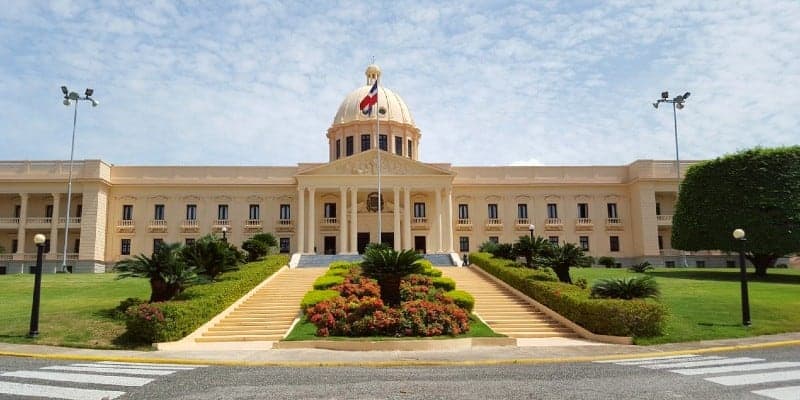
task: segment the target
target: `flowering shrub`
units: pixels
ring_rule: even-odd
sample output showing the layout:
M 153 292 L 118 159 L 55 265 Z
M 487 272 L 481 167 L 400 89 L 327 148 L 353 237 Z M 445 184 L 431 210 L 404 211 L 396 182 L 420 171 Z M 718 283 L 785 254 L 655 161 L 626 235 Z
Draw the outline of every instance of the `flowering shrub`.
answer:
M 359 275 L 348 275 L 341 284 L 332 287 L 331 289 L 339 291 L 341 296 L 347 298 L 354 296 L 358 298 L 369 297 L 380 297 L 380 288 L 376 280 L 363 277 Z
M 133 337 L 145 339 L 146 341 L 153 342 L 157 339 L 161 324 L 166 320 L 162 311 L 158 306 L 158 303 L 145 303 L 142 304 L 130 306 L 126 312 L 126 325 L 127 333 Z
M 400 333 L 405 336 L 436 336 L 445 334 L 452 335 L 457 335 L 469 330 L 469 316 L 466 311 L 454 304 L 446 304 L 438 302 L 433 302 L 425 300 L 416 300 L 402 303 L 400 312 L 402 317 L 400 325 Z

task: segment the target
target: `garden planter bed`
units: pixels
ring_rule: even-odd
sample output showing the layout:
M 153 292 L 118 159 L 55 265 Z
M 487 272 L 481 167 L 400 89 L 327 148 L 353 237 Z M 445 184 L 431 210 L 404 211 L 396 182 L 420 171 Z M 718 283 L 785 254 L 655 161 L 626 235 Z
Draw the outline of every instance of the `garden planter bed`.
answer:
M 341 337 L 312 340 L 284 341 L 273 343 L 273 349 L 318 349 L 348 351 L 445 351 L 466 350 L 477 347 L 502 346 L 516 346 L 516 339 L 505 337 L 481 337 L 455 338 L 438 336 L 430 338 L 383 338 L 379 341 L 369 337 L 359 338 L 345 338 Z

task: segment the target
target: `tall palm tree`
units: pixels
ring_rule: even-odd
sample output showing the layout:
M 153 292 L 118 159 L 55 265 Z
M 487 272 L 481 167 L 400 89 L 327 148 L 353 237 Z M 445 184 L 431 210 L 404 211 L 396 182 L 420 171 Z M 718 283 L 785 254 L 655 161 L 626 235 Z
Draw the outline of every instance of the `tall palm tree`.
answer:
M 572 243 L 564 243 L 563 245 L 554 247 L 552 256 L 550 259 L 551 264 L 560 282 L 572 283 L 569 271 L 570 266 L 576 266 L 581 265 L 584 261 L 584 252 L 582 248 Z
M 546 239 L 540 236 L 535 237 L 532 241 L 529 235 L 522 235 L 514 245 L 514 255 L 517 257 L 525 257 L 527 268 L 537 268 L 534 264 L 534 259 L 551 258 L 553 251 L 553 245 Z
M 366 248 L 361 265 L 361 269 L 365 275 L 377 280 L 381 290 L 381 297 L 384 303 L 391 306 L 400 305 L 400 282 L 403 277 L 410 274 L 421 273 L 424 269 L 420 262 L 423 258 L 420 254 L 413 250 L 396 251 L 390 248 L 383 246 L 375 246 L 371 245 Z
M 212 280 L 222 273 L 229 270 L 235 269 L 240 262 L 239 256 L 239 252 L 229 244 L 213 235 L 207 235 L 200 238 L 193 243 L 184 247 L 181 251 L 183 258 L 189 266 L 195 267 L 199 273 L 207 276 Z
M 182 292 L 184 288 L 197 281 L 197 275 L 194 267 L 186 265 L 180 256 L 180 243 L 158 245 L 151 257 L 142 254 L 117 262 L 114 268 L 120 273 L 117 279 L 136 277 L 149 279 L 151 288 L 150 302 L 156 302 L 170 300 Z

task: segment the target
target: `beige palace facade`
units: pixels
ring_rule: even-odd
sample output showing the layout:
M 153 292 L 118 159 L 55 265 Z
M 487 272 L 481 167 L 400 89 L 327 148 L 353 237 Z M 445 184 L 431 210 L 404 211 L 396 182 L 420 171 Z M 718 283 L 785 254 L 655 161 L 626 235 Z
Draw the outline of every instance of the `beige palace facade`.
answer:
M 6 251 L 0 255 L 0 272 L 13 273 L 27 272 L 36 257 L 34 234 L 46 234 L 45 271 L 54 272 L 62 265 L 64 241 L 67 237 L 67 264 L 77 272 L 101 272 L 122 258 L 141 253 L 149 254 L 159 242 L 187 242 L 210 233 L 226 236 L 227 240 L 237 245 L 258 232 L 271 232 L 279 239 L 281 252 L 299 254 L 354 254 L 379 238 L 398 249 L 412 248 L 427 253 L 461 254 L 476 250 L 483 241 L 512 242 L 535 226 L 535 234 L 559 243 L 572 242 L 583 246 L 593 257 L 608 255 L 625 264 L 647 260 L 656 265 L 724 264 L 734 258 L 706 253 L 683 253 L 670 248 L 671 219 L 677 194 L 675 161 L 639 160 L 620 166 L 537 166 L 459 167 L 444 163 L 426 163 L 418 159 L 421 134 L 403 100 L 388 88 L 379 88 L 377 112 L 381 122 L 378 129 L 375 116 L 363 115 L 358 104 L 381 74 L 378 66 L 367 67 L 367 84 L 349 93 L 341 104 L 328 131 L 329 163 L 301 163 L 294 166 L 116 166 L 100 160 L 74 161 L 69 231 L 65 236 L 68 161 L 0 161 L 0 244 Z M 378 168 L 381 176 L 381 197 L 377 189 Z M 378 233 L 379 203 L 382 232 Z

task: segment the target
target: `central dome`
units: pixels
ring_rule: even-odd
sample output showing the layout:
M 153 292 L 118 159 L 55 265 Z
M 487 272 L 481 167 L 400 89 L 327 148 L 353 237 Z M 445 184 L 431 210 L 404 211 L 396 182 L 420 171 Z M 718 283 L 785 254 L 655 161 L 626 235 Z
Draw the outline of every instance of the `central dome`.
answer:
M 357 121 L 362 121 L 375 120 L 375 112 L 379 110 L 383 112 L 379 113 L 381 122 L 386 121 L 407 124 L 414 126 L 414 122 L 410 112 L 406 104 L 401 97 L 389 89 L 379 85 L 378 101 L 377 108 L 373 107 L 372 115 L 366 115 L 361 112 L 360 103 L 369 92 L 375 80 L 380 77 L 380 68 L 374 64 L 367 67 L 366 73 L 367 79 L 367 84 L 354 90 L 347 95 L 340 105 L 333 121 L 333 126 L 341 125 Z

